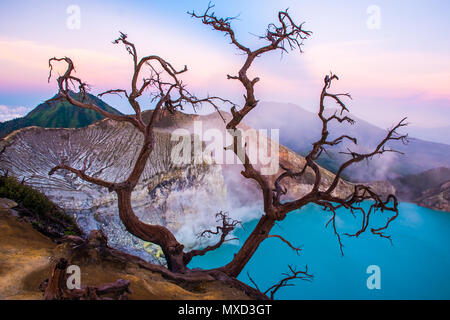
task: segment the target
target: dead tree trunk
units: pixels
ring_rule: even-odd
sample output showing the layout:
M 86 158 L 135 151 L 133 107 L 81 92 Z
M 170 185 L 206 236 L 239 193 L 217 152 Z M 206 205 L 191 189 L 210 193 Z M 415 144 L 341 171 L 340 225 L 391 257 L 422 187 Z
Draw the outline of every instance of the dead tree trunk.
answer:
M 66 284 L 66 275 L 67 261 L 62 258 L 53 265 L 50 277 L 46 286 L 44 293 L 44 300 L 59 300 L 63 298 L 64 291 Z
M 68 289 L 66 281 L 67 277 L 66 270 L 68 266 L 68 262 L 63 257 L 54 264 L 54 265 L 49 279 L 41 284 L 40 288 L 44 291 L 44 300 L 107 300 L 114 299 L 123 300 L 127 299 L 127 294 L 131 293 L 129 280 L 120 279 L 115 282 L 104 284 L 97 286 L 86 286 L 79 289 Z M 113 298 L 101 297 L 106 295 L 112 295 Z
M 166 258 L 168 269 L 174 272 L 184 272 L 186 268 L 184 261 L 184 254 L 183 250 L 184 246 L 178 242 L 172 233 L 165 227 L 158 225 L 152 225 L 141 222 L 134 213 L 131 203 L 131 192 L 123 190 L 117 190 L 118 198 L 118 202 L 120 218 L 129 232 L 143 240 L 146 241 L 158 244 L 161 248 Z
M 264 215 L 259 221 L 257 225 L 250 235 L 246 240 L 238 252 L 234 257 L 232 261 L 222 268 L 222 270 L 231 276 L 236 277 L 239 275 L 253 255 L 256 251 L 262 241 L 263 242 L 269 235 L 270 231 L 275 224 L 275 220 L 271 218 L 266 215 Z

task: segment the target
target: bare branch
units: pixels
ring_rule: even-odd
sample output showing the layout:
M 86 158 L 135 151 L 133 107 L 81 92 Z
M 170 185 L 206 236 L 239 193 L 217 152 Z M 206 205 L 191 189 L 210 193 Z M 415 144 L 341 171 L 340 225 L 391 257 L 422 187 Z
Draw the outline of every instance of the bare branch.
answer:
M 216 6 L 210 3 L 209 3 L 207 8 L 205 12 L 201 15 L 196 14 L 194 11 L 187 13 L 194 18 L 201 19 L 203 24 L 211 26 L 215 30 L 223 32 L 229 36 L 231 40 L 232 44 L 233 44 L 239 49 L 247 53 L 251 53 L 250 49 L 238 42 L 236 38 L 235 34 L 231 27 L 231 21 L 237 18 L 236 17 L 218 18 L 216 17 L 215 13 L 210 11 Z
M 123 89 L 111 89 L 113 90 L 108 90 L 101 93 L 96 96 L 101 97 L 104 95 L 109 94 L 115 94 L 121 97 L 120 93 L 122 93 L 126 96 L 125 97 L 129 98 L 128 93 Z
M 308 275 L 308 270 L 307 266 L 306 266 L 304 271 L 297 271 L 296 268 L 289 265 L 289 271 L 283 274 L 285 277 L 278 283 L 272 286 L 265 291 L 264 294 L 268 294 L 270 291 L 270 297 L 273 301 L 275 295 L 280 288 L 284 287 L 291 286 L 290 281 L 297 279 L 306 281 L 311 282 L 313 278 L 313 275 L 309 274 Z
M 385 137 L 375 148 L 372 152 L 366 153 L 364 154 L 351 151 L 347 154 L 350 154 L 352 158 L 347 161 L 341 165 L 336 174 L 333 182 L 327 190 L 326 193 L 331 193 L 336 187 L 341 177 L 342 173 L 346 168 L 352 164 L 362 161 L 366 159 L 370 159 L 374 156 L 378 154 L 382 154 L 386 152 L 399 152 L 392 149 L 386 149 L 385 146 L 389 141 L 399 140 L 404 143 L 408 143 L 408 135 L 401 135 L 396 132 L 400 128 L 408 125 L 406 122 L 406 117 L 399 122 L 391 129 L 390 129 Z
M 247 272 L 247 275 L 250 281 L 258 291 L 261 291 L 256 283 L 252 278 L 253 277 L 251 277 L 249 272 Z
M 119 38 L 116 39 L 111 43 L 116 44 L 123 43 L 128 53 L 132 56 L 135 68 L 136 68 L 137 64 L 137 58 L 138 60 L 137 53 L 137 52 L 134 44 L 128 41 L 127 38 L 128 36 L 122 32 L 119 32 Z
M 298 256 L 299 254 L 302 249 L 300 248 L 295 247 L 288 241 L 281 236 L 279 235 L 268 235 L 268 238 L 274 238 L 274 237 L 279 239 L 285 243 L 293 250 L 297 253 Z
M 194 256 L 204 256 L 207 252 L 212 251 L 218 248 L 225 242 L 230 241 L 236 239 L 236 238 L 231 239 L 227 239 L 227 236 L 234 230 L 237 225 L 241 224 L 241 222 L 237 220 L 232 219 L 228 217 L 227 213 L 221 211 L 216 214 L 216 222 L 221 222 L 221 225 L 216 227 L 216 231 L 210 230 L 204 230 L 199 236 L 201 237 L 220 234 L 220 238 L 216 244 L 208 246 L 203 249 L 199 250 L 193 250 L 185 254 L 184 258 L 186 265 L 190 262 Z
M 134 116 L 123 115 L 119 115 L 108 112 L 102 109 L 96 105 L 91 103 L 84 103 L 83 101 L 86 97 L 87 84 L 80 79 L 72 75 L 72 73 L 75 69 L 73 63 L 71 59 L 67 57 L 61 58 L 54 58 L 49 59 L 49 65 L 50 71 L 48 80 L 50 80 L 52 74 L 53 68 L 52 62 L 57 61 L 63 61 L 67 63 L 67 68 L 65 72 L 62 76 L 58 77 L 57 80 L 59 91 L 59 95 L 58 99 L 66 99 L 70 103 L 76 106 L 81 108 L 93 110 L 105 117 L 117 121 L 128 122 L 134 125 L 139 128 L 139 124 L 137 120 Z M 81 102 L 71 97 L 70 91 L 70 86 L 75 87 L 75 83 L 78 84 L 79 93 L 81 98 Z
M 228 79 L 235 79 L 240 81 L 246 90 L 245 98 L 246 102 L 243 108 L 239 110 L 234 106 L 230 109 L 233 117 L 227 125 L 227 129 L 235 129 L 245 115 L 255 108 L 258 102 L 255 98 L 254 93 L 254 86 L 261 79 L 257 77 L 251 79 L 248 78 L 247 73 L 255 58 L 266 52 L 277 50 L 287 51 L 287 47 L 292 50 L 296 48 L 300 49 L 304 41 L 312 32 L 303 30 L 303 24 L 296 25 L 287 10 L 278 12 L 279 25 L 269 24 L 266 30 L 266 35 L 259 37 L 270 43 L 255 50 L 252 50 L 238 41 L 234 32 L 230 24 L 236 17 L 218 18 L 212 10 L 215 6 L 210 3 L 206 11 L 202 14 L 197 14 L 193 11 L 188 13 L 194 18 L 200 19 L 202 23 L 209 26 L 218 31 L 223 32 L 230 37 L 232 44 L 247 55 L 246 61 L 239 71 L 237 76 L 226 75 Z
M 59 164 L 61 165 L 56 166 L 50 170 L 48 174 L 49 176 L 53 175 L 56 171 L 61 170 L 65 170 L 73 173 L 78 177 L 88 182 L 101 186 L 108 188 L 109 192 L 114 190 L 119 186 L 116 184 L 111 182 L 105 181 L 101 179 L 95 178 L 86 174 L 84 170 L 78 170 L 64 164 Z

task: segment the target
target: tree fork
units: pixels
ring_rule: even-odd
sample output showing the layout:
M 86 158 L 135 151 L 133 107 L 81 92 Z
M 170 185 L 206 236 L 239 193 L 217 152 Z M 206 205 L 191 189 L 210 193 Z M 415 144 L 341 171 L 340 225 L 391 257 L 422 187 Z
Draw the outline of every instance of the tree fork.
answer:
M 220 269 L 226 273 L 231 276 L 236 277 L 240 274 L 259 246 L 269 235 L 269 233 L 276 221 L 276 220 L 272 218 L 267 215 L 263 215 L 259 221 L 255 228 L 250 235 L 246 240 L 243 245 L 238 252 L 234 257 L 232 261 Z
M 184 246 L 178 242 L 172 232 L 165 227 L 158 225 L 152 225 L 141 222 L 134 212 L 131 203 L 131 191 L 120 189 L 116 191 L 118 196 L 119 215 L 127 230 L 132 234 L 145 241 L 154 243 L 160 246 L 165 256 L 168 269 L 173 272 L 183 273 L 187 270 L 184 260 Z

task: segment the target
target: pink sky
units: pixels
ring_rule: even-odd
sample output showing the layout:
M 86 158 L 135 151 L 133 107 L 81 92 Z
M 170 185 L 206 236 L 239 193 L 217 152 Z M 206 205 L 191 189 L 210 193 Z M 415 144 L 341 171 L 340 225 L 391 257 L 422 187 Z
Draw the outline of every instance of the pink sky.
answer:
M 93 86 L 93 93 L 112 88 L 128 88 L 131 71 L 131 60 L 123 48 L 110 44 L 120 30 L 125 31 L 136 44 L 141 55 L 159 54 L 181 68 L 186 64 L 190 70 L 184 77 L 191 90 L 199 95 L 209 93 L 233 99 L 237 102 L 241 101 L 242 90 L 235 82 L 226 80 L 226 73 L 236 74 L 242 62 L 242 58 L 224 37 L 188 17 L 185 8 L 202 9 L 206 4 L 199 0 L 190 5 L 179 3 L 172 6 L 157 3 L 152 10 L 142 10 L 139 1 L 125 10 L 123 4 L 116 3 L 106 8 L 81 2 L 81 25 L 80 30 L 69 30 L 64 24 L 67 18 L 66 3 L 55 7 L 61 11 L 57 18 L 48 16 L 44 2 L 39 25 L 33 29 L 31 8 L 22 8 L 19 14 L 13 3 L 6 3 L 0 17 L 11 21 L 11 33 L 2 26 L 0 49 L 0 105 L 12 108 L 22 107 L 31 108 L 42 102 L 24 99 L 28 92 L 39 93 L 42 100 L 56 93 L 56 83 L 47 84 L 49 56 L 69 56 L 75 61 L 78 75 Z M 395 9 L 388 3 L 379 6 L 382 14 L 380 30 L 369 30 L 366 25 L 368 5 L 350 6 L 348 16 L 332 25 L 325 18 L 335 16 L 334 10 L 341 10 L 333 6 L 322 16 L 318 15 L 319 7 L 298 5 L 291 1 L 282 1 L 276 6 L 280 9 L 289 6 L 294 17 L 307 22 L 306 26 L 315 32 L 305 43 L 303 55 L 295 51 L 281 59 L 279 54 L 271 54 L 258 60 L 251 72 L 261 78 L 257 91 L 261 100 L 290 102 L 314 111 L 324 75 L 331 70 L 341 77 L 334 90 L 351 93 L 354 99 L 350 104 L 355 114 L 380 126 L 388 126 L 403 115 L 409 116 L 414 125 L 427 127 L 448 125 L 450 110 L 450 64 L 448 44 L 438 45 L 443 41 L 448 41 L 448 37 L 437 33 L 431 34 L 432 39 L 416 39 L 424 44 L 411 44 L 411 34 L 401 34 L 417 23 L 396 16 Z M 248 33 L 263 33 L 265 26 L 275 11 L 271 11 L 272 3 L 261 2 L 261 12 L 247 12 L 248 5 L 236 3 L 234 8 L 217 1 L 217 12 L 226 14 L 241 13 L 241 21 L 235 21 L 239 38 L 248 41 L 255 47 L 259 42 Z M 123 100 L 106 100 L 122 111 L 130 112 Z M 416 5 L 411 15 L 422 8 Z M 434 19 L 442 19 L 437 12 Z M 434 18 L 424 16 L 424 20 Z

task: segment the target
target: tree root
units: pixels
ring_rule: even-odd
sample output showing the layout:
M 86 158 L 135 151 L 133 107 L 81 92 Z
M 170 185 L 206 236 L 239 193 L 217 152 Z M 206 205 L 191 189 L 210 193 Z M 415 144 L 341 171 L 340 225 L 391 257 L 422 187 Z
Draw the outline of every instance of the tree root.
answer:
M 53 266 L 50 278 L 40 284 L 40 288 L 44 293 L 44 300 L 122 300 L 126 300 L 131 291 L 129 287 L 131 281 L 120 279 L 115 282 L 103 284 L 96 286 L 88 286 L 77 289 L 67 289 L 67 274 L 66 270 L 68 266 L 67 260 L 61 257 Z
M 59 240 L 70 244 L 72 257 L 94 253 L 104 260 L 108 261 L 126 263 L 132 263 L 144 269 L 160 274 L 165 279 L 175 283 L 186 289 L 194 287 L 198 284 L 204 282 L 220 281 L 232 287 L 242 291 L 252 299 L 261 300 L 266 300 L 269 298 L 257 289 L 253 288 L 231 276 L 219 269 L 204 270 L 200 269 L 188 269 L 183 273 L 175 273 L 163 266 L 150 263 L 136 256 L 122 252 L 107 245 L 107 237 L 99 230 L 92 230 L 87 240 L 77 236 L 67 236 Z M 106 299 L 99 296 L 106 294 L 113 294 L 116 299 L 126 299 L 127 293 L 131 292 L 129 288 L 129 281 L 120 279 L 113 283 L 70 290 L 66 289 L 66 269 L 68 264 L 67 259 L 62 258 L 54 264 L 49 280 L 41 284 L 41 290 L 44 291 L 44 299 Z

